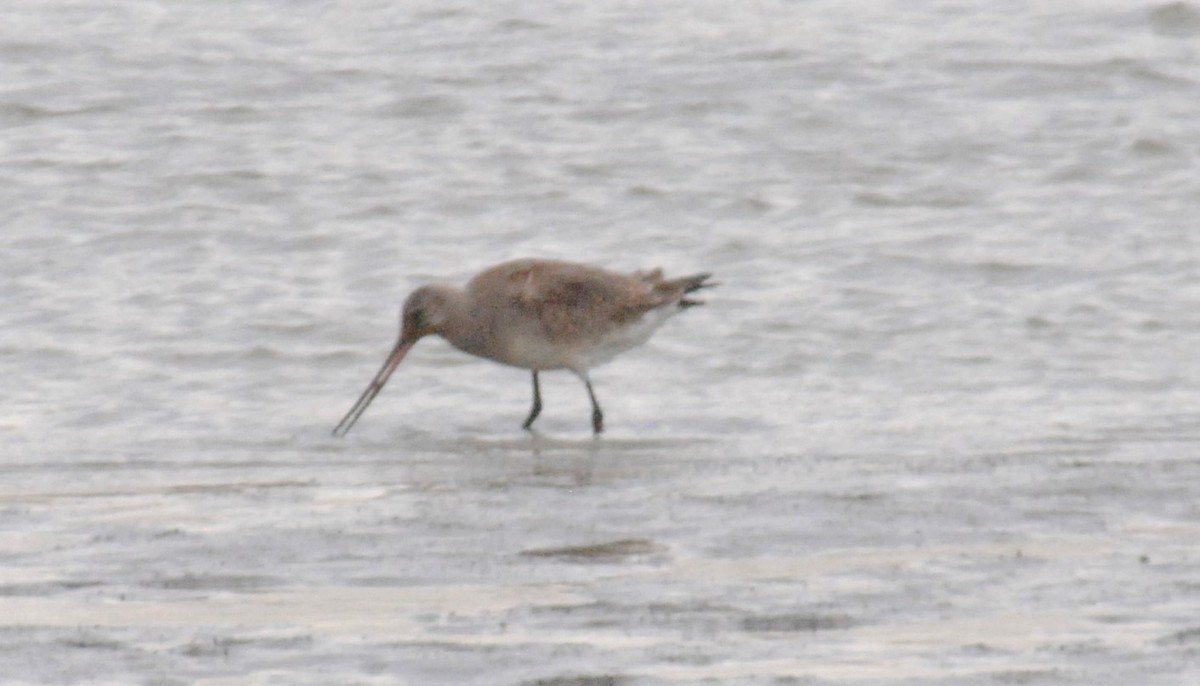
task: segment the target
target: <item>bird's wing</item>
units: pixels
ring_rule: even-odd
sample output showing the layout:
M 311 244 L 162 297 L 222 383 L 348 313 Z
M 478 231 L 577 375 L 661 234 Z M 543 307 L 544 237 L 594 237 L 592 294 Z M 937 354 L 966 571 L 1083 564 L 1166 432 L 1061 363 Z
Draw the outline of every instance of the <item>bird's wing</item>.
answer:
M 550 340 L 566 340 L 597 336 L 640 317 L 643 313 L 665 302 L 656 292 L 653 283 L 643 279 L 580 264 L 548 261 L 534 261 L 510 274 L 520 309 L 537 319 Z

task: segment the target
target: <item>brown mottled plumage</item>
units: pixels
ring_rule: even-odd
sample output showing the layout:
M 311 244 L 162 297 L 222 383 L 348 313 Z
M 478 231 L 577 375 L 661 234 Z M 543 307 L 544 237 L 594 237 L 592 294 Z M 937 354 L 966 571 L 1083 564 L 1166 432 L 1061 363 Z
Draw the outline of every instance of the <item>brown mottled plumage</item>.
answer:
M 593 406 L 593 431 L 598 434 L 603 430 L 603 416 L 588 378 L 588 369 L 646 341 L 657 327 L 679 310 L 701 303 L 685 296 L 711 284 L 708 273 L 666 280 L 660 269 L 626 275 L 583 264 L 554 260 L 520 259 L 498 264 L 473 277 L 464 288 L 443 284 L 421 286 L 404 303 L 400 339 L 368 388 L 334 430 L 334 435 L 344 435 L 376 396 L 410 348 L 422 337 L 436 333 L 462 351 L 504 364 L 532 370 L 534 403 L 523 427 L 528 429 L 541 411 L 539 370 L 571 369 L 584 382 Z

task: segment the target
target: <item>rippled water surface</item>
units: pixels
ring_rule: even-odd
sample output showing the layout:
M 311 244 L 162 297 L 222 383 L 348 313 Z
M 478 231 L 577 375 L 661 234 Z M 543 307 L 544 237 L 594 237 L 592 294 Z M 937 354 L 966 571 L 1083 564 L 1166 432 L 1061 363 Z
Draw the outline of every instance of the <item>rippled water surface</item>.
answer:
M 0 26 L 0 390 L 0 676 L 5 684 L 824 684 L 1194 684 L 1200 673 L 1200 236 L 1200 6 L 1193 3 L 609 2 L 209 2 L 16 0 Z M 585 391 L 569 373 L 542 376 L 546 409 L 533 436 L 518 428 L 530 402 L 528 373 L 468 358 L 440 341 L 422 341 L 347 439 L 328 435 L 393 345 L 402 297 L 429 279 L 462 280 L 499 259 L 530 255 L 716 275 L 722 285 L 643 347 L 592 373 L 610 431 L 593 441 Z

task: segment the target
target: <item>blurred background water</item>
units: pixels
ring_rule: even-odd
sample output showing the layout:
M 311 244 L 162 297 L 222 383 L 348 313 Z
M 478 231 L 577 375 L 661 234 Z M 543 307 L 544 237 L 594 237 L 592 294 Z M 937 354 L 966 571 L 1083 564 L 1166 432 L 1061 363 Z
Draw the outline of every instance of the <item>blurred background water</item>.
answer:
M 11 683 L 696 683 L 1193 683 L 1200 646 L 1197 481 L 1200 476 L 1200 252 L 1200 6 L 1187 2 L 655 2 L 211 2 L 15 0 L 0 27 L 0 402 L 0 670 Z M 563 257 L 615 268 L 714 272 L 723 285 L 642 348 L 593 373 L 610 432 L 590 439 L 586 395 L 571 375 L 546 375 L 540 435 L 518 429 L 529 405 L 527 373 L 470 359 L 439 341 L 422 342 L 346 441 L 328 436 L 395 341 L 403 296 L 429 279 L 464 280 L 486 265 L 515 256 Z

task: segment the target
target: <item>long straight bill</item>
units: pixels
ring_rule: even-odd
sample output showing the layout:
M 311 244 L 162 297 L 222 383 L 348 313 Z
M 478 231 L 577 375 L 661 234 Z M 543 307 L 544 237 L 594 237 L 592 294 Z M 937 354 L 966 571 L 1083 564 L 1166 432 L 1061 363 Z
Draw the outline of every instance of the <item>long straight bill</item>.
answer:
M 412 343 L 401 340 L 396 345 L 373 380 L 354 405 L 332 432 L 334 436 L 344 436 L 356 422 L 379 392 L 400 363 L 412 345 Z

